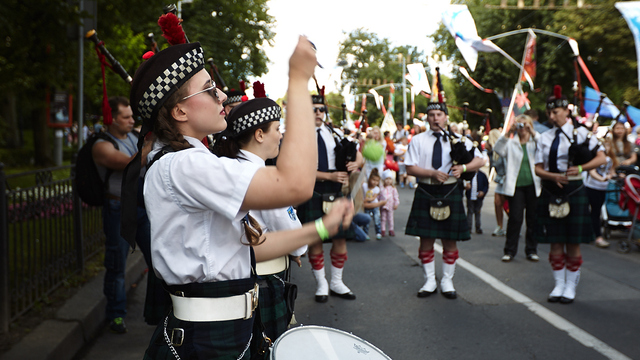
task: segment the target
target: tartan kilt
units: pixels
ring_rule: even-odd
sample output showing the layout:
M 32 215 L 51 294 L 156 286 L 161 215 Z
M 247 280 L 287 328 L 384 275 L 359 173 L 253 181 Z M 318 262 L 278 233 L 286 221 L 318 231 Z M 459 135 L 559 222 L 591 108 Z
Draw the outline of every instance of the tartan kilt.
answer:
M 287 308 L 284 295 L 285 291 L 284 282 L 286 271 L 275 274 L 262 276 L 258 276 L 258 283 L 260 288 L 259 305 L 260 319 L 264 327 L 264 333 L 273 342 L 288 329 L 289 321 L 287 314 Z M 252 341 L 251 350 L 252 357 L 256 353 L 262 340 L 261 334 L 257 330 Z M 267 352 L 264 358 L 268 358 L 269 353 Z
M 147 285 L 144 310 L 144 318 L 146 323 L 150 325 L 157 325 L 163 322 L 166 316 L 170 311 L 172 304 L 170 296 L 163 286 L 163 282 L 155 274 L 154 269 L 149 269 L 147 279 Z
M 445 185 L 430 185 L 419 183 L 419 187 L 415 192 L 414 199 L 404 234 L 418 236 L 422 238 L 452 240 L 464 241 L 470 239 L 470 233 L 467 221 L 467 218 L 462 198 L 462 192 L 461 181 L 455 184 Z M 451 201 L 450 208 L 451 213 L 449 218 L 442 221 L 438 221 L 431 218 L 430 213 L 430 199 L 444 197 L 453 187 L 457 187 L 447 198 Z M 430 194 L 432 196 L 427 195 L 424 191 Z
M 330 181 L 316 181 L 312 198 L 306 202 L 297 206 L 297 214 L 302 224 L 312 222 L 324 215 L 322 208 L 322 194 L 335 194 L 337 198 L 344 197 L 343 193 L 341 192 L 342 184 Z M 325 242 L 330 242 L 333 238 L 342 239 L 342 238 L 349 239 L 354 239 L 355 235 L 354 231 L 347 229 L 339 231 L 336 235 L 329 239 L 322 241 Z
M 573 244 L 588 243 L 594 241 L 595 239 L 591 223 L 589 203 L 586 194 L 586 190 L 581 179 L 570 182 L 561 189 L 554 182 L 546 181 L 542 182 L 543 190 L 538 200 L 537 209 L 537 223 L 534 234 L 535 240 L 539 243 L 564 243 Z M 549 202 L 552 194 L 558 195 L 569 194 L 577 189 L 582 186 L 578 191 L 569 196 L 569 201 L 570 211 L 567 217 L 561 219 L 551 218 L 549 215 Z
M 184 336 L 183 345 L 173 347 L 181 359 L 204 359 L 233 360 L 238 359 L 241 353 L 247 349 L 242 359 L 250 359 L 250 352 L 247 348 L 251 337 L 254 324 L 254 317 L 246 320 L 240 319 L 236 320 L 213 322 L 192 322 L 179 320 L 174 315 L 172 310 L 168 315 L 167 334 L 171 337 L 172 329 L 179 328 L 184 329 Z M 170 292 L 183 291 L 186 297 L 225 297 L 243 294 L 254 287 L 255 279 L 244 279 L 204 283 L 195 283 L 168 287 Z M 143 359 L 175 359 L 175 358 L 164 338 L 164 320 L 156 327 Z

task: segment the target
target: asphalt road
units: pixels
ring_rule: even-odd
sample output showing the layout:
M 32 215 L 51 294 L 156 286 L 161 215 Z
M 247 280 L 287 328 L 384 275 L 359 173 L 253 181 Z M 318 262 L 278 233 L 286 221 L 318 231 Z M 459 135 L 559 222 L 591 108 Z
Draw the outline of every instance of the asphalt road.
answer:
M 629 254 L 618 253 L 615 248 L 601 249 L 589 244 L 582 247 L 584 262 L 575 302 L 569 305 L 547 303 L 546 298 L 554 285 L 548 258 L 549 245 L 540 245 L 538 252 L 542 261 L 535 263 L 526 260 L 522 251 L 524 239 L 521 239 L 519 252 L 511 263 L 500 262 L 505 237 L 494 237 L 490 234 L 496 226 L 491 189 L 484 205 L 482 217 L 484 235 L 473 234 L 470 241 L 459 243 L 460 254 L 454 282 L 459 299 L 449 300 L 439 294 L 426 298 L 417 298 L 416 293 L 424 281 L 417 257 L 418 240 L 403 233 L 413 197 L 413 189 L 399 189 L 401 204 L 395 214 L 396 236 L 360 243 L 349 242 L 344 281 L 358 296 L 352 301 L 331 297 L 328 303 L 319 304 L 314 301 L 315 284 L 307 258 L 303 260 L 303 268 L 293 268 L 292 281 L 300 287 L 296 306 L 296 317 L 299 324 L 325 326 L 349 332 L 371 343 L 393 359 L 640 359 L 640 347 L 636 344 L 640 334 L 640 252 L 635 245 Z M 78 358 L 83 359 L 141 359 L 154 329 L 141 320 L 146 282 L 142 281 L 129 298 L 128 335 L 114 335 L 105 330 Z M 436 252 L 436 271 L 439 278 L 441 273 L 441 255 Z M 614 231 L 612 235 L 616 241 L 626 235 L 621 231 Z M 329 263 L 329 245 L 325 245 L 325 260 Z M 303 353 L 298 359 L 308 358 Z

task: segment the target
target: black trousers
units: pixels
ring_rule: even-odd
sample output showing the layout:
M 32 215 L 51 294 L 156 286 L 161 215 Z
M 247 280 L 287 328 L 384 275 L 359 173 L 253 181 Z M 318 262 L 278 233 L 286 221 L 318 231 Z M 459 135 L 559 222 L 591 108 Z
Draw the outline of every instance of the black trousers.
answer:
M 534 231 L 536 219 L 536 214 L 537 198 L 534 184 L 529 186 L 517 187 L 512 197 L 507 197 L 509 202 L 509 214 L 507 226 L 506 240 L 503 254 L 515 256 L 517 252 L 520 233 L 524 217 L 524 213 L 526 212 L 525 254 L 537 254 L 537 243 L 534 237 Z
M 598 237 L 602 236 L 601 229 L 601 212 L 602 206 L 606 199 L 606 190 L 598 190 L 586 187 L 586 192 L 589 202 L 591 209 L 591 223 L 595 236 Z

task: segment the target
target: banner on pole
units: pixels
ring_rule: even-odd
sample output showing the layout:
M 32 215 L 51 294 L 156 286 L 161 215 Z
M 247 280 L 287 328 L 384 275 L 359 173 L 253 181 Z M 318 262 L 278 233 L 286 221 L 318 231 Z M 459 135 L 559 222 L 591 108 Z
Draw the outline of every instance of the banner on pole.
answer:
M 416 63 L 414 64 L 409 64 L 405 67 L 407 67 L 408 74 L 407 78 L 413 86 L 418 88 L 418 89 L 427 93 L 431 93 L 431 89 L 429 83 L 426 72 L 422 63 Z

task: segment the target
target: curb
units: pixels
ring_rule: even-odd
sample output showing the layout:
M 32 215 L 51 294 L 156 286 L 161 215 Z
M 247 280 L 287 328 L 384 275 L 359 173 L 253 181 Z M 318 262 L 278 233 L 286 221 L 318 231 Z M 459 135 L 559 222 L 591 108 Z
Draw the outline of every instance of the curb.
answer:
M 55 319 L 46 320 L 14 346 L 0 358 L 2 360 L 41 360 L 45 359 L 58 360 L 71 360 L 91 341 L 95 338 L 106 325 L 105 314 L 106 301 L 102 289 L 105 270 L 103 270 L 85 285 L 57 311 Z M 140 250 L 128 255 L 125 278 L 128 293 L 132 289 L 131 285 L 138 282 L 145 273 L 147 266 Z

